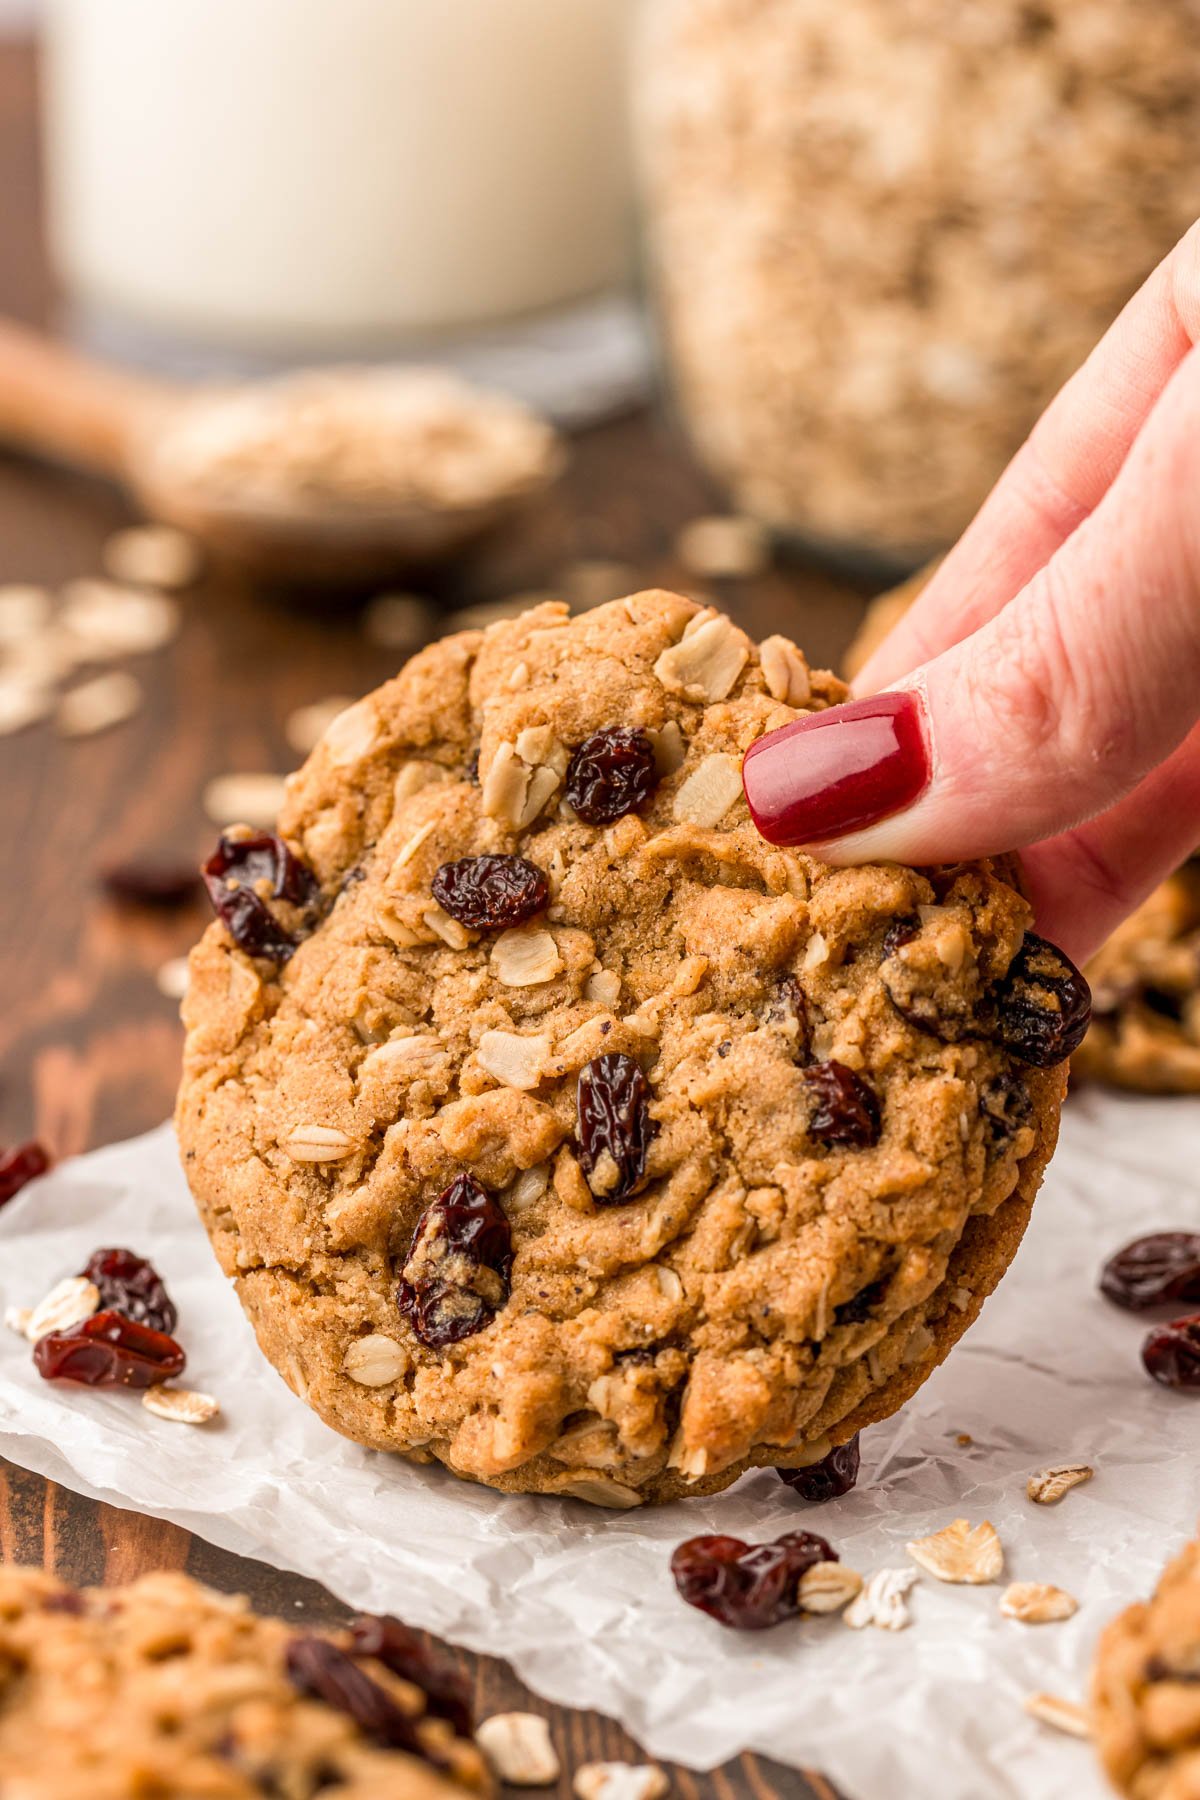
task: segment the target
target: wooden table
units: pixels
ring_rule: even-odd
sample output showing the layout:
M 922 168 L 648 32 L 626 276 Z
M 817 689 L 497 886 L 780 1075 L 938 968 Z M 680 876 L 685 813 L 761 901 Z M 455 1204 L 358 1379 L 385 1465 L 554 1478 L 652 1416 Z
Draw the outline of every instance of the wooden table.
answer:
M 396 657 L 366 640 L 352 599 L 319 610 L 295 597 L 255 593 L 229 580 L 209 579 L 188 595 L 185 632 L 168 653 L 145 662 L 146 706 L 132 721 L 101 736 L 66 742 L 43 725 L 0 741 L 0 888 L 6 975 L 0 1019 L 0 1145 L 36 1135 L 62 1158 L 157 1125 L 171 1109 L 181 1038 L 175 1007 L 154 985 L 160 964 L 187 949 L 205 922 L 201 907 L 166 913 L 116 908 L 96 886 L 101 867 L 123 858 L 197 862 L 215 835 L 199 804 L 204 783 L 217 772 L 290 768 L 283 723 L 293 707 L 335 693 L 358 694 L 394 672 Z M 717 503 L 667 424 L 641 413 L 592 429 L 578 439 L 561 496 L 519 537 L 494 544 L 440 580 L 435 598 L 451 607 L 527 590 L 552 590 L 580 560 L 628 563 L 642 585 L 698 585 L 672 559 L 679 524 Z M 80 1582 L 119 1582 L 153 1567 L 182 1568 L 220 1589 L 246 1591 L 258 1606 L 293 1619 L 340 1617 L 340 1603 L 313 1583 L 225 1553 L 171 1525 L 89 1501 L 0 1460 L 0 1558 L 44 1565 Z M 56 582 L 97 570 L 99 545 L 129 514 L 118 495 L 83 479 L 0 456 L 0 581 Z M 26 47 L 0 47 L 0 311 L 45 323 L 53 317 L 53 293 L 39 240 L 32 56 Z M 723 583 L 715 595 L 760 636 L 779 629 L 796 635 L 813 660 L 837 660 L 862 610 L 858 596 L 814 571 L 787 567 L 747 582 Z M 599 1716 L 545 1705 L 500 1662 L 459 1653 L 475 1682 L 478 1713 L 529 1706 L 548 1715 L 567 1769 L 590 1759 L 639 1756 L 621 1728 Z M 835 1800 L 828 1782 L 746 1756 L 707 1777 L 671 1770 L 680 1800 Z

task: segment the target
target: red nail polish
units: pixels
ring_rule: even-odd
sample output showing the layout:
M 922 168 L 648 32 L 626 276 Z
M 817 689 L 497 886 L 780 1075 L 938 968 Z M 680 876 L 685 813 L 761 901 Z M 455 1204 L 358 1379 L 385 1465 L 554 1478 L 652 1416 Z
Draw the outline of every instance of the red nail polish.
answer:
M 860 830 L 909 806 L 924 790 L 930 779 L 929 757 L 916 696 L 909 690 L 885 692 L 798 719 L 752 743 L 743 761 L 743 783 L 754 823 L 764 837 L 778 846 L 817 843 Z

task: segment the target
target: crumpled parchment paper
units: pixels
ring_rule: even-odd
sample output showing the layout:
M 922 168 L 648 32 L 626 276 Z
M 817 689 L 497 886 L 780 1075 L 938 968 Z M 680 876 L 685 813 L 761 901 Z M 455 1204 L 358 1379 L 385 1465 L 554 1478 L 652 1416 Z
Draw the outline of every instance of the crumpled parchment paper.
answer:
M 865 1433 L 859 1490 L 820 1509 L 802 1506 L 768 1470 L 753 1474 L 727 1495 L 637 1513 L 605 1513 L 578 1502 L 502 1496 L 352 1445 L 322 1425 L 266 1365 L 195 1219 L 168 1128 L 67 1163 L 0 1213 L 0 1304 L 31 1304 L 101 1244 L 125 1244 L 153 1257 L 178 1303 L 192 1384 L 221 1398 L 223 1419 L 201 1429 L 156 1420 L 129 1394 L 85 1391 L 40 1381 L 21 1338 L 0 1332 L 0 1449 L 15 1462 L 95 1496 L 171 1519 L 221 1545 L 319 1579 L 356 1606 L 389 1610 L 473 1649 L 505 1656 L 545 1698 L 615 1714 L 653 1754 L 707 1768 L 746 1748 L 823 1770 L 858 1800 L 936 1793 L 940 1800 L 1100 1800 L 1108 1791 L 1089 1748 L 1027 1718 L 1020 1700 L 1035 1689 L 1083 1698 L 1093 1642 L 1109 1616 L 1152 1587 L 1165 1557 L 1193 1530 L 1200 1507 L 1200 1399 L 1155 1387 L 1137 1360 L 1145 1322 L 1105 1304 L 1094 1285 L 1102 1257 L 1139 1231 L 1200 1224 L 1200 1108 L 1195 1101 L 1148 1101 L 1084 1091 L 1067 1106 L 1062 1141 L 1017 1262 L 972 1333 L 900 1416 Z M 1030 1627 L 999 1616 L 1000 1586 L 945 1586 L 924 1574 L 910 1597 L 914 1624 L 896 1635 L 821 1618 L 739 1637 L 681 1604 L 668 1577 L 669 1552 L 683 1537 L 716 1530 L 759 1540 L 801 1526 L 820 1531 L 860 1571 L 905 1564 L 904 1543 L 962 1516 L 992 1519 L 1006 1548 L 1006 1579 L 1054 1581 L 1081 1602 L 1071 1622 Z M 1097 1477 L 1050 1509 L 1029 1504 L 1025 1479 L 1040 1467 L 1072 1459 L 1092 1463 Z

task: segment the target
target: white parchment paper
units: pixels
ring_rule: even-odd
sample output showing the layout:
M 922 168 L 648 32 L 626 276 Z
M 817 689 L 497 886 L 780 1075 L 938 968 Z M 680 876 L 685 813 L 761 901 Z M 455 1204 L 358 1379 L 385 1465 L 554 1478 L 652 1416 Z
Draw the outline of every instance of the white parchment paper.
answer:
M 1200 1108 L 1195 1101 L 1148 1101 L 1084 1092 L 1068 1105 L 1061 1144 L 1018 1261 L 974 1330 L 900 1417 L 864 1433 L 862 1482 L 856 1493 L 819 1509 L 801 1506 L 769 1471 L 756 1473 L 723 1497 L 613 1515 L 576 1502 L 504 1497 L 354 1446 L 323 1426 L 265 1365 L 195 1219 L 168 1129 L 69 1162 L 0 1213 L 0 1304 L 31 1304 L 101 1243 L 126 1244 L 154 1258 L 179 1305 L 191 1384 L 220 1396 L 224 1419 L 200 1430 L 157 1421 L 127 1394 L 92 1393 L 41 1382 L 19 1337 L 0 1333 L 0 1446 L 13 1461 L 90 1494 L 174 1520 L 223 1546 L 320 1579 L 353 1605 L 390 1610 L 476 1650 L 504 1655 L 544 1697 L 617 1715 L 651 1753 L 706 1768 L 746 1748 L 824 1770 L 859 1800 L 935 1794 L 942 1800 L 1098 1800 L 1108 1792 L 1087 1748 L 1029 1720 L 1020 1699 L 1039 1688 L 1082 1698 L 1096 1632 L 1123 1603 L 1150 1590 L 1165 1557 L 1194 1527 L 1200 1504 L 1200 1400 L 1155 1387 L 1137 1361 L 1145 1323 L 1102 1302 L 1094 1288 L 1101 1257 L 1139 1231 L 1200 1224 Z M 1007 1549 L 1007 1578 L 1054 1581 L 1078 1597 L 1081 1610 L 1070 1622 L 1029 1628 L 998 1615 L 999 1587 L 946 1587 L 924 1575 L 912 1595 L 913 1627 L 896 1635 L 820 1619 L 738 1637 L 681 1604 L 668 1575 L 669 1551 L 682 1537 L 713 1530 L 762 1539 L 802 1525 L 821 1531 L 858 1570 L 905 1563 L 904 1543 L 959 1516 L 992 1519 Z M 1090 1461 L 1098 1476 L 1051 1509 L 1025 1499 L 1026 1477 L 1049 1462 Z

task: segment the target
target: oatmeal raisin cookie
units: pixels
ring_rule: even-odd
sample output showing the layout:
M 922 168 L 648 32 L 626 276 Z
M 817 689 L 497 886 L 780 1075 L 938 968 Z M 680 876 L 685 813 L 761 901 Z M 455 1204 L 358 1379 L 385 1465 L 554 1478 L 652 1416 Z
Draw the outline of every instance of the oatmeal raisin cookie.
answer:
M 125 1588 L 74 1590 L 42 1570 L 0 1566 L 0 1800 L 253 1800 L 267 1793 L 301 1800 L 453 1800 L 490 1794 L 490 1778 L 472 1738 L 457 1675 L 423 1650 L 419 1641 L 393 1620 L 362 1619 L 345 1631 L 311 1634 L 253 1614 L 244 1600 L 211 1592 L 176 1572 L 147 1575 Z
M 970 1323 L 1014 1254 L 1056 1133 L 1065 1055 L 1083 1029 L 1087 991 L 1064 960 L 1028 932 L 1030 913 L 1009 866 L 833 868 L 759 837 L 741 794 L 740 757 L 758 736 L 846 692 L 778 636 L 757 647 L 726 617 L 677 596 L 651 591 L 573 618 L 557 603 L 435 644 L 335 722 L 291 785 L 277 841 L 230 832 L 208 873 L 219 916 L 193 954 L 178 1124 L 186 1171 L 212 1239 L 272 1363 L 325 1420 L 354 1439 L 494 1485 L 626 1506 L 722 1489 L 750 1464 L 802 1465 L 894 1409 L 920 1385 Z
M 1166 1570 L 1151 1601 L 1132 1605 L 1109 1626 L 1099 1642 L 1094 1668 L 1092 1696 L 1095 1737 L 1103 1764 L 1118 1790 L 1132 1800 L 1200 1800 L 1200 1543 L 1191 1542 Z

